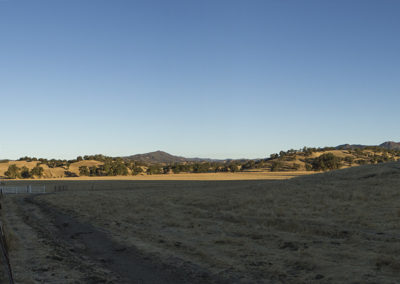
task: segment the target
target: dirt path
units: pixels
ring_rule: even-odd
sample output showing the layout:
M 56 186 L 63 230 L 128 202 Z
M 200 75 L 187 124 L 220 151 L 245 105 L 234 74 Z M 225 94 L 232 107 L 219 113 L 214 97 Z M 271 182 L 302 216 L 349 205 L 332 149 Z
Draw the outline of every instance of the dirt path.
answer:
M 55 234 L 58 230 L 49 217 L 44 214 L 37 206 L 29 202 L 26 202 L 25 197 L 17 196 L 7 196 L 3 202 L 4 207 L 2 216 L 5 223 L 10 245 L 10 258 L 16 283 L 108 283 L 117 282 L 118 277 L 110 271 L 98 266 L 88 258 L 83 255 L 75 254 L 73 245 L 63 244 Z
M 210 279 L 207 275 L 199 273 L 192 267 L 169 267 L 143 254 L 134 247 L 123 247 L 110 239 L 105 232 L 99 230 L 88 224 L 81 223 L 67 215 L 35 200 L 34 197 L 15 197 L 8 197 L 5 203 L 7 209 L 5 217 L 7 225 L 12 237 L 11 246 L 11 257 L 15 275 L 16 283 L 168 283 L 182 283 L 221 282 Z

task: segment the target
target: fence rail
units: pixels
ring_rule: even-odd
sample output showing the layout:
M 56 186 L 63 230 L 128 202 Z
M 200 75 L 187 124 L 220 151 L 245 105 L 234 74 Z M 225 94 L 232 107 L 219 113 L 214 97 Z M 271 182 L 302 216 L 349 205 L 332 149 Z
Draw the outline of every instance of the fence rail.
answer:
M 9 283 L 12 284 L 16 283 L 14 281 L 13 274 L 11 266 L 9 257 L 8 248 L 5 235 L 3 225 L 1 221 L 0 223 L 0 245 L 2 253 L 2 261 L 5 266 L 6 266 L 7 274 L 9 279 Z
M 27 186 L 0 186 L 0 192 L 3 194 L 35 194 L 46 193 L 46 187 L 44 186 L 33 186 L 29 185 Z

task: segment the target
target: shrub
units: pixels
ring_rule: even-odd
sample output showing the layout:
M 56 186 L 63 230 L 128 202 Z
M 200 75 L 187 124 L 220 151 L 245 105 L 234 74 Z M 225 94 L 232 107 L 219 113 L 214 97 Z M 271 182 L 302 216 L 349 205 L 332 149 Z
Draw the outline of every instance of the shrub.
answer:
M 132 174 L 135 175 L 137 175 L 143 172 L 143 169 L 140 167 L 134 167 L 132 170 Z
M 162 172 L 160 166 L 154 165 L 150 166 L 149 167 L 147 170 L 147 174 L 149 175 L 156 174 L 161 174 Z
M 79 176 L 75 173 L 68 171 L 66 171 L 64 172 L 66 177 L 77 177 Z
M 307 163 L 306 162 L 305 167 L 307 171 L 311 171 L 313 168 L 311 164 Z
M 323 154 L 317 158 L 315 158 L 312 164 L 312 168 L 315 170 L 324 170 L 322 171 L 338 169 L 341 167 L 341 158 L 334 155 L 335 154 L 330 153 L 327 153 Z
M 279 171 L 282 170 L 283 165 L 282 163 L 278 161 L 274 161 L 273 163 L 272 161 L 271 168 L 271 172 Z
M 23 166 L 21 169 L 20 176 L 25 179 L 26 178 L 30 178 L 31 176 L 31 174 L 29 170 L 26 166 Z
M 39 178 L 43 177 L 44 173 L 44 169 L 41 167 L 37 165 L 37 166 L 34 167 L 31 171 L 31 176 L 34 177 L 35 177 L 35 176 Z
M 90 173 L 88 167 L 86 166 L 80 166 L 79 169 L 79 174 L 82 176 L 89 176 Z
M 346 156 L 344 159 L 344 161 L 348 163 L 350 165 L 353 163 L 354 159 L 354 157 L 350 156 Z
M 20 168 L 18 167 L 14 164 L 13 164 L 9 166 L 7 171 L 5 172 L 5 176 L 11 179 L 15 179 L 20 177 Z

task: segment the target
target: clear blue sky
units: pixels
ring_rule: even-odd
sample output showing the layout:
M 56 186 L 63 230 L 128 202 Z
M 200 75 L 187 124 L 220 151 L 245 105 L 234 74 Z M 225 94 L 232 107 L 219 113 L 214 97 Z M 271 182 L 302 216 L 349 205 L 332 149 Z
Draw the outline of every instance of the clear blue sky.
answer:
M 1 120 L 0 158 L 16 158 L 27 155 L 41 157 L 72 158 L 78 155 L 101 153 L 114 156 L 147 152 L 160 149 L 177 155 L 219 158 L 265 157 L 274 152 L 305 146 L 332 146 L 344 143 L 376 144 L 389 140 L 400 141 L 400 1 L 304 0 L 178 1 L 86 0 L 0 0 L 0 86 Z

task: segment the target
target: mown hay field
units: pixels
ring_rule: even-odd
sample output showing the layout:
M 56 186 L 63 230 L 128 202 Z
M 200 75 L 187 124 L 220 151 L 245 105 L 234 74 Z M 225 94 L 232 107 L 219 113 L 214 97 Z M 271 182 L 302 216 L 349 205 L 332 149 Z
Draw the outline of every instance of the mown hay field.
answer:
M 5 181 L 11 184 L 26 184 L 27 182 L 32 183 L 47 184 L 52 185 L 57 184 L 67 184 L 70 180 L 72 185 L 77 181 L 123 181 L 150 181 L 154 180 L 158 181 L 171 180 L 203 181 L 207 180 L 211 181 L 216 180 L 281 180 L 288 179 L 299 176 L 314 174 L 316 172 L 304 171 L 289 171 L 281 172 L 259 171 L 250 171 L 248 172 L 238 172 L 232 173 L 228 172 L 212 173 L 190 173 L 168 174 L 163 174 L 149 175 L 145 174 L 134 176 L 109 176 L 93 177 L 89 176 L 73 177 L 65 177 L 47 178 L 35 179 L 13 180 L 7 180 Z M 117 188 L 119 187 L 113 183 L 112 184 Z
M 279 181 L 266 180 L 236 181 L 71 181 L 67 191 L 41 196 L 38 199 L 106 232 L 115 240 L 125 246 L 134 246 L 166 262 L 176 264 L 189 263 L 201 267 L 218 276 L 234 282 L 268 283 L 272 282 L 297 283 L 396 283 L 400 277 L 400 163 L 388 163 L 379 165 L 365 166 Z

